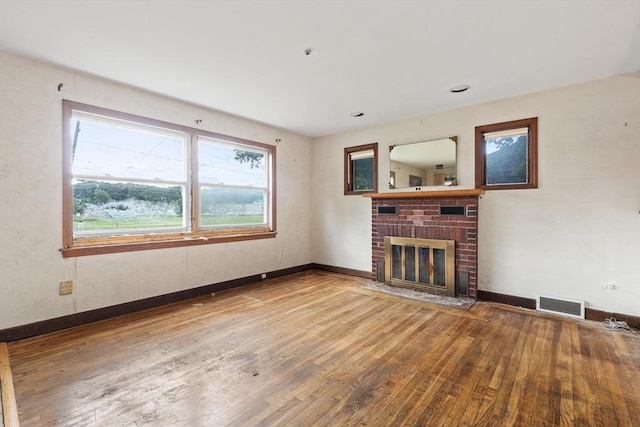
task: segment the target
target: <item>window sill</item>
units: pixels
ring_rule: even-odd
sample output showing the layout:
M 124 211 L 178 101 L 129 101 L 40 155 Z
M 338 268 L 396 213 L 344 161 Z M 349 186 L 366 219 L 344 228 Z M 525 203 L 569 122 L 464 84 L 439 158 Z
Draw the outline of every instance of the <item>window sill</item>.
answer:
M 533 182 L 532 183 L 520 184 L 507 184 L 479 185 L 477 188 L 485 190 L 511 190 L 530 189 L 534 189 L 538 188 L 537 183 Z
M 355 191 L 351 190 L 353 191 L 345 191 L 344 194 L 345 196 L 350 195 L 355 195 L 362 196 L 368 194 L 375 194 L 377 193 L 373 190 L 367 190 Z
M 274 231 L 259 232 L 261 233 L 236 235 L 232 235 L 200 237 L 165 240 L 98 244 L 92 245 L 81 245 L 59 249 L 64 258 L 85 256 L 135 251 L 181 247 L 211 244 L 262 239 L 275 238 L 277 233 Z

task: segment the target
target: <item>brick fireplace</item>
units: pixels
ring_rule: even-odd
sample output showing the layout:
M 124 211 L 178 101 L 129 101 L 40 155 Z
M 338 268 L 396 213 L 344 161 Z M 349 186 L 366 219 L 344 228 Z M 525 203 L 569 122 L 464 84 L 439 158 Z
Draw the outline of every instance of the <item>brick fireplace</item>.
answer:
M 380 281 L 384 281 L 385 251 L 385 237 L 396 237 L 441 240 L 453 240 L 455 244 L 455 283 L 457 295 L 477 299 L 477 246 L 478 224 L 478 199 L 483 190 L 448 190 L 446 191 L 433 191 L 381 193 L 368 194 L 372 199 L 372 265 L 373 277 Z

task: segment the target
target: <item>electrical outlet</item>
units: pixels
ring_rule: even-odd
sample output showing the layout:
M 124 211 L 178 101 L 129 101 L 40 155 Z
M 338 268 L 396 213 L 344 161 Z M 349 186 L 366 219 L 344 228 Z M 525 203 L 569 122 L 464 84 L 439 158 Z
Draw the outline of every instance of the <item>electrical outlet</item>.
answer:
M 62 295 L 66 295 L 73 294 L 74 288 L 74 283 L 71 279 L 67 281 L 61 281 L 59 285 L 59 294 Z
M 266 279 L 267 278 L 267 274 L 266 273 L 262 273 L 261 276 L 262 279 Z
M 600 284 L 601 288 L 601 289 L 608 290 L 615 290 L 616 286 L 616 283 L 613 281 L 608 281 Z
M 282 250 L 279 254 L 279 258 L 282 259 L 284 258 L 284 253 Z

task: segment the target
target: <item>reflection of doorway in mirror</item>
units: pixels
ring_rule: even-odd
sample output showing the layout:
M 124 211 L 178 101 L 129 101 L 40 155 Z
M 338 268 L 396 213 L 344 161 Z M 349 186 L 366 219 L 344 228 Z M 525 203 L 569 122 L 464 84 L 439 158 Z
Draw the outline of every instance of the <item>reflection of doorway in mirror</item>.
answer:
M 426 171 L 426 185 L 445 186 L 457 185 L 457 181 L 455 179 L 455 172 L 456 172 L 454 168 L 431 168 Z
M 396 175 L 395 171 L 390 171 L 390 175 L 389 188 L 391 189 L 395 189 L 396 187 Z

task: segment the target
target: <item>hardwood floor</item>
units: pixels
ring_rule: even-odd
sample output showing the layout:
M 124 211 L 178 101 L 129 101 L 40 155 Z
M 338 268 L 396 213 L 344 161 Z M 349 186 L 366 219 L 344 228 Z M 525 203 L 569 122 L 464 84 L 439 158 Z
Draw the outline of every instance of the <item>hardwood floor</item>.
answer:
M 207 426 L 277 425 L 296 426 L 356 426 L 454 425 L 487 426 L 527 425 L 640 426 L 640 336 L 624 331 L 610 331 L 593 322 L 560 318 L 518 308 L 479 302 L 467 311 L 406 299 L 359 288 L 366 280 L 332 273 L 310 271 L 154 309 L 9 344 L 15 392 L 22 426 L 150 425 Z
M 9 360 L 8 348 L 6 343 L 2 342 L 0 345 L 0 426 L 7 427 L 19 426 L 19 419 L 17 406 L 15 402 L 15 396 L 13 388 L 12 372 L 11 371 Z

